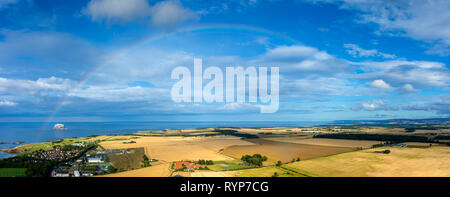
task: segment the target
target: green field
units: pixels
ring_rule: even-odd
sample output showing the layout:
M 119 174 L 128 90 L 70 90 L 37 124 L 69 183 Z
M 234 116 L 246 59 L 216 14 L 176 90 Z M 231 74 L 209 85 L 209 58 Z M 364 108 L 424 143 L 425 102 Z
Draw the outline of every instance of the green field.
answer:
M 108 156 L 110 160 L 112 165 L 120 171 L 124 171 L 138 169 L 142 167 L 142 165 L 143 157 L 145 153 L 144 148 L 135 148 L 133 149 L 126 149 L 131 153 L 123 153 L 125 154 L 119 153 L 112 153 L 108 154 Z
M 26 168 L 0 168 L 0 177 L 20 177 L 25 176 Z
M 54 146 L 62 146 L 69 145 L 82 142 L 89 141 L 95 139 L 95 137 L 82 137 L 78 138 L 71 138 L 63 139 L 59 142 L 56 143 L 52 142 L 47 142 L 28 144 L 22 145 L 15 148 L 15 150 L 19 152 L 21 154 L 26 154 L 31 153 L 35 151 L 42 150 L 49 150 L 53 149 Z
M 215 160 L 214 165 L 210 165 L 206 166 L 211 170 L 216 171 L 220 171 L 237 170 L 254 168 L 254 166 L 243 166 L 238 164 L 243 162 L 240 161 L 238 160 L 235 161 L 216 161 Z

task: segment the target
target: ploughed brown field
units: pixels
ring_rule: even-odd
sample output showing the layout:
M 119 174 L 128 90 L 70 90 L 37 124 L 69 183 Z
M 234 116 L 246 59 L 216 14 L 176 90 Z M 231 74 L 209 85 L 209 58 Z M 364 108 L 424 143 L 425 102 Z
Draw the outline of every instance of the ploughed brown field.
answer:
M 279 160 L 283 162 L 288 162 L 295 158 L 300 157 L 301 161 L 302 160 L 320 157 L 351 151 L 355 150 L 355 148 L 347 147 L 327 146 L 307 144 L 292 143 L 267 140 L 263 139 L 249 139 L 245 140 L 255 144 L 256 145 L 236 145 L 230 146 L 224 149 L 223 154 L 231 156 L 240 159 L 242 155 L 249 154 L 254 154 L 258 153 L 264 155 L 268 157 L 270 163 L 275 162 Z

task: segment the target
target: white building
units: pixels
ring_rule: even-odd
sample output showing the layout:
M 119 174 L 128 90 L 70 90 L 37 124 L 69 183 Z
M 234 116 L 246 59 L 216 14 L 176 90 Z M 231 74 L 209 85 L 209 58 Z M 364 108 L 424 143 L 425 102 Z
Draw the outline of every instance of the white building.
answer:
M 80 177 L 81 175 L 79 171 L 75 170 L 74 173 L 75 178 L 76 177 Z
M 87 160 L 88 158 L 88 163 L 103 163 L 103 162 L 102 158 L 98 157 L 88 157 Z

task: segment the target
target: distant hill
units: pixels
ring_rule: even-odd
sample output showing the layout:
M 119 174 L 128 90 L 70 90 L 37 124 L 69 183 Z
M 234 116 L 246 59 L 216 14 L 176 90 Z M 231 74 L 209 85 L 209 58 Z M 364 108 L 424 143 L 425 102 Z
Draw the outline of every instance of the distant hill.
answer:
M 382 125 L 386 126 L 391 125 L 450 125 L 450 118 L 434 118 L 430 119 L 398 119 L 376 120 L 342 120 L 334 121 L 330 124 L 343 125 L 364 125 L 371 126 Z

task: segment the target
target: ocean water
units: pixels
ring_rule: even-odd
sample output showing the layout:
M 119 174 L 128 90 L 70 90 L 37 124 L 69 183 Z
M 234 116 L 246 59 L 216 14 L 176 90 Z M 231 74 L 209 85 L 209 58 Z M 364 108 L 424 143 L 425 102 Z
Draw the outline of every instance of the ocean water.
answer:
M 183 129 L 210 127 L 264 127 L 287 126 L 291 127 L 300 126 L 309 126 L 323 124 L 327 122 L 265 122 L 260 121 L 254 122 L 244 121 L 240 122 L 236 121 L 230 122 L 212 122 L 208 121 L 188 122 L 166 122 L 163 121 L 159 122 L 66 122 L 57 122 L 64 124 L 67 129 L 65 130 L 53 130 L 54 123 L 30 122 L 0 122 L 0 142 L 3 142 L 7 144 L 0 144 L 0 148 L 11 148 L 18 145 L 12 143 L 22 141 L 26 144 L 49 141 L 63 138 L 80 137 L 84 137 L 92 135 L 130 134 L 140 130 Z M 0 158 L 9 157 L 13 155 L 0 151 Z

